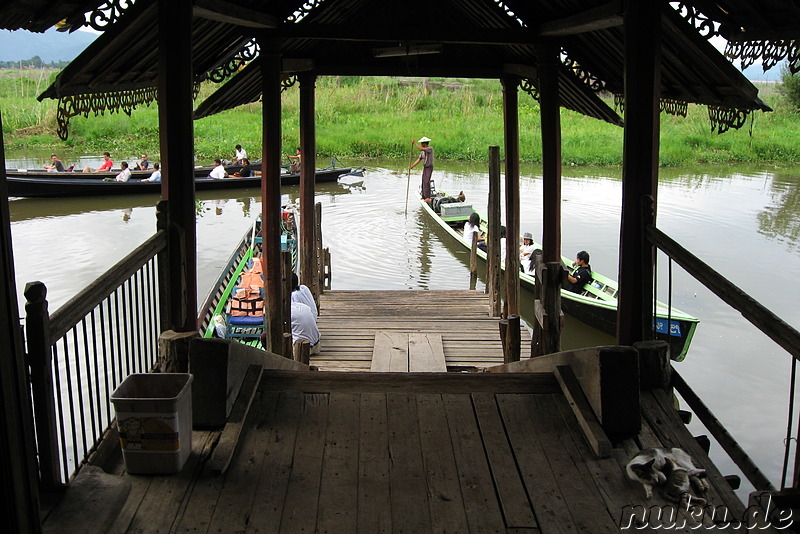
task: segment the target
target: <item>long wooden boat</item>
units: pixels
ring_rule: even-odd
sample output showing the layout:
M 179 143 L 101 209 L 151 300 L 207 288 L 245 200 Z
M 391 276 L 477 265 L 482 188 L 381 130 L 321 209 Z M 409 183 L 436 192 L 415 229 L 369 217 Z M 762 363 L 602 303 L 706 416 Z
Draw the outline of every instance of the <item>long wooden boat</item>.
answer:
M 7 171 L 8 195 L 14 197 L 52 197 L 160 193 L 162 184 L 155 182 L 144 182 L 140 180 L 150 175 L 145 171 L 135 171 L 128 182 L 106 181 L 103 177 L 104 173 L 75 173 L 21 172 Z M 222 179 L 211 179 L 206 176 L 194 178 L 196 190 L 211 190 L 237 188 L 259 188 L 261 184 L 261 176 L 243 177 L 230 177 Z M 346 167 L 337 167 L 316 170 L 316 183 L 336 181 L 339 176 L 351 172 L 352 168 Z M 281 185 L 294 185 L 299 183 L 299 173 L 281 173 Z M 110 175 L 116 176 L 116 172 Z
M 234 250 L 203 303 L 198 318 L 198 330 L 203 337 L 208 338 L 214 337 L 231 339 L 250 344 L 260 345 L 260 337 L 264 330 L 264 317 L 233 317 L 230 312 L 230 303 L 242 281 L 242 274 L 252 267 L 253 258 L 261 258 L 262 242 L 260 235 L 261 223 L 260 218 L 244 235 Z M 293 270 L 297 271 L 299 265 L 298 242 L 299 229 L 297 213 L 293 210 L 283 210 L 281 221 L 281 249 L 291 251 Z
M 565 289 L 561 290 L 562 311 L 595 328 L 611 335 L 615 335 L 616 323 L 618 285 L 616 281 L 607 277 L 596 271 L 592 271 L 593 282 L 585 285 L 582 292 L 578 293 Z M 655 323 L 656 337 L 667 341 L 670 346 L 670 355 L 673 360 L 680 361 L 685 358 L 698 323 L 700 320 L 674 307 L 671 308 L 662 302 L 657 302 Z M 428 201 L 420 199 L 420 203 L 424 211 L 462 246 L 470 251 L 472 245 L 463 237 L 463 226 L 472 211 L 468 204 L 461 204 L 466 209 L 455 215 L 436 213 Z M 533 291 L 535 284 L 534 272 L 519 272 L 520 284 Z M 507 253 L 517 254 L 517 246 L 508 245 Z M 485 261 L 487 256 L 485 251 L 478 249 L 478 256 Z M 571 265 L 571 259 L 561 256 L 565 265 Z M 481 221 L 482 228 L 485 232 L 485 221 Z M 538 249 L 541 245 L 533 243 Z

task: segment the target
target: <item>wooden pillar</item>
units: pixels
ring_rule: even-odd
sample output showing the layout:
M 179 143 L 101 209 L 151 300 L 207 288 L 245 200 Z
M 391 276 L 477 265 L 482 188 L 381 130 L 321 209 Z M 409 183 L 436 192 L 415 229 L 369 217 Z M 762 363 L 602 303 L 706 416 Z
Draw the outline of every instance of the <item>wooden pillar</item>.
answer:
M 539 68 L 540 112 L 541 120 L 541 137 L 543 157 L 543 196 L 542 200 L 543 226 L 543 256 L 545 262 L 561 262 L 561 256 L 561 149 L 560 100 L 558 80 L 558 71 L 560 48 L 554 43 L 547 43 L 536 48 L 540 59 Z
M 497 233 L 494 229 L 499 229 L 501 222 L 500 208 L 501 204 L 500 198 L 501 188 L 500 155 L 498 146 L 489 146 L 489 183 L 488 206 L 488 221 L 490 232 Z M 490 301 L 490 316 L 499 317 L 501 313 L 501 291 L 500 250 L 494 248 L 494 241 L 490 240 L 487 252 L 487 290 Z M 514 247 L 507 247 L 511 251 Z
M 507 316 L 519 315 L 519 295 L 520 291 L 518 257 L 516 253 L 519 241 L 519 136 L 518 113 L 518 90 L 519 82 L 518 78 L 509 76 L 502 79 L 503 87 L 503 104 L 505 135 L 506 189 L 506 229 L 507 251 L 505 264 L 506 270 L 506 292 Z
M 262 163 L 262 225 L 265 290 L 266 297 L 265 312 L 268 345 L 267 350 L 278 354 L 282 353 L 284 316 L 282 305 L 284 292 L 281 281 L 280 215 L 281 189 L 280 185 L 281 137 L 281 58 L 279 52 L 279 44 L 275 39 L 259 38 L 262 85 L 263 140 Z
M 620 243 L 618 312 L 617 317 L 617 342 L 622 345 L 631 345 L 635 342 L 652 338 L 653 285 L 655 248 L 645 242 L 644 226 L 655 222 L 655 204 L 658 174 L 660 73 L 660 29 L 662 4 L 658 2 L 628 2 L 625 17 L 625 78 L 624 143 Z M 645 216 L 642 202 L 648 202 L 652 197 L 653 209 Z
M 192 16 L 192 0 L 159 0 L 159 71 L 158 100 L 162 186 L 162 198 L 169 200 L 168 209 L 168 242 L 167 246 L 168 280 L 161 280 L 161 298 L 167 299 L 168 316 L 163 322 L 167 329 L 178 331 L 192 331 L 197 329 L 197 295 L 195 199 L 193 129 Z
M 0 335 L 4 341 L 5 350 L 0 362 L 0 451 L 0 475 L 6 488 L 13 488 L 0 503 L 0 508 L 6 530 L 22 533 L 41 533 L 34 434 L 24 354 L 24 345 L 21 332 L 16 289 L 7 184 L 4 165 L 0 170 L 0 281 Z M 5 161 L 4 146 L 2 136 L 2 117 L 0 117 L 0 161 Z
M 319 286 L 314 280 L 318 280 L 317 265 L 317 253 L 315 241 L 315 206 L 314 202 L 315 188 L 316 154 L 315 131 L 315 82 L 316 76 L 310 73 L 301 73 L 298 77 L 299 81 L 300 105 L 300 141 L 301 155 L 300 182 L 300 210 L 301 214 L 300 235 L 300 279 L 302 283 L 311 289 L 317 300 L 319 295 Z

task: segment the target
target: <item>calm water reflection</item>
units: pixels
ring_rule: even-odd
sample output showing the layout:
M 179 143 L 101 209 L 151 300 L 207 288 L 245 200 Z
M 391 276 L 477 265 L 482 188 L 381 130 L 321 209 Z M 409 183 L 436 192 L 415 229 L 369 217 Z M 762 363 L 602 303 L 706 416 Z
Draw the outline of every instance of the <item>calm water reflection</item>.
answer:
M 713 167 L 661 171 L 658 226 L 791 324 L 800 328 L 800 286 L 792 276 L 800 247 L 800 169 L 747 169 L 740 167 Z M 420 175 L 411 176 L 411 193 L 406 207 L 407 180 L 404 161 L 369 161 L 367 175 L 344 184 L 325 184 L 318 188 L 318 201 L 323 204 L 323 237 L 332 254 L 333 289 L 464 289 L 469 285 L 468 254 L 452 245 L 445 233 L 425 219 L 414 197 Z M 702 320 L 686 361 L 677 368 L 773 481 L 779 484 L 789 385 L 790 357 L 676 266 L 672 271 L 672 303 Z M 72 199 L 12 199 L 11 208 L 18 288 L 32 280 L 41 280 L 48 285 L 52 311 L 154 232 L 156 196 Z M 567 256 L 587 248 L 594 269 L 616 278 L 618 250 L 621 181 L 619 169 L 564 168 L 562 248 Z M 260 211 L 257 189 L 200 193 L 198 203 L 198 283 L 201 299 L 222 267 L 232 247 Z M 483 165 L 439 162 L 434 177 L 437 188 L 454 194 L 462 191 L 478 211 L 485 212 L 487 187 Z M 521 229 L 541 239 L 541 180 L 538 167 L 523 166 L 521 184 Z M 568 318 L 564 348 L 609 343 L 614 340 Z M 668 299 L 670 264 L 662 257 L 658 263 L 659 299 Z M 738 472 L 714 444 L 711 451 L 724 473 Z M 533 316 L 530 295 L 523 292 L 523 319 Z M 294 186 L 283 190 L 295 198 L 299 192 Z M 691 429 L 696 433 L 706 433 L 694 422 Z

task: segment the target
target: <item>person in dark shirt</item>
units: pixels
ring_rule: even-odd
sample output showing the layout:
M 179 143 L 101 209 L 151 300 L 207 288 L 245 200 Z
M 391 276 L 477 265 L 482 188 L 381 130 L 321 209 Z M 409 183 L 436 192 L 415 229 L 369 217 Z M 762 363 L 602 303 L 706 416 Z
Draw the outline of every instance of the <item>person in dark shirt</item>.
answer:
M 52 163 L 48 165 L 44 165 L 43 168 L 50 172 L 65 172 L 63 164 L 58 158 L 56 154 L 52 154 L 51 159 Z
M 577 293 L 582 293 L 584 285 L 592 281 L 592 276 L 591 268 L 589 264 L 590 257 L 587 251 L 579 251 L 576 256 L 576 260 L 572 265 L 573 269 L 571 273 L 568 273 L 564 284 L 564 288 Z

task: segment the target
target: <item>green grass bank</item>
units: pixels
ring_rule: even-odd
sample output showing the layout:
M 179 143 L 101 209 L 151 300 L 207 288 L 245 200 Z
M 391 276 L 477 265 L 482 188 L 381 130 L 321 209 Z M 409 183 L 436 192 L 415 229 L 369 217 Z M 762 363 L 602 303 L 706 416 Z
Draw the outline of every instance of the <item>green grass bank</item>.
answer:
M 454 160 L 484 161 L 489 145 L 503 146 L 502 92 L 499 80 L 403 79 L 366 77 L 323 77 L 317 81 L 317 142 L 319 158 L 411 157 L 410 140 L 424 135 L 432 138 L 437 157 Z M 71 119 L 69 139 L 64 143 L 56 135 L 56 101 L 37 102 L 36 98 L 52 80 L 57 72 L 0 70 L 0 109 L 3 119 L 3 133 L 7 149 L 46 148 L 56 151 L 64 148 L 89 154 L 105 151 L 133 154 L 144 151 L 158 158 L 158 120 L 156 103 L 138 108 L 130 115 L 115 113 Z M 712 132 L 705 106 L 690 106 L 687 118 L 662 114 L 660 163 L 665 166 L 705 163 L 767 162 L 792 164 L 800 162 L 800 115 L 788 105 L 773 84 L 761 84 L 761 98 L 776 111 L 769 113 L 756 112 L 742 129 L 720 134 Z M 231 157 L 234 144 L 243 144 L 251 155 L 261 152 L 261 104 L 253 103 L 194 122 L 197 159 L 207 161 L 217 157 Z M 562 109 L 562 152 L 565 165 L 619 165 L 622 161 L 622 128 Z M 519 98 L 520 157 L 523 162 L 535 163 L 541 161 L 538 102 L 522 91 Z M 282 145 L 291 154 L 299 143 L 299 111 L 297 87 L 283 92 Z M 211 84 L 203 85 L 197 105 L 217 88 Z

